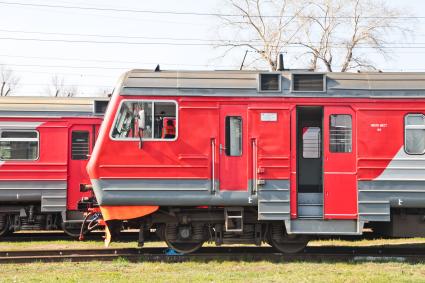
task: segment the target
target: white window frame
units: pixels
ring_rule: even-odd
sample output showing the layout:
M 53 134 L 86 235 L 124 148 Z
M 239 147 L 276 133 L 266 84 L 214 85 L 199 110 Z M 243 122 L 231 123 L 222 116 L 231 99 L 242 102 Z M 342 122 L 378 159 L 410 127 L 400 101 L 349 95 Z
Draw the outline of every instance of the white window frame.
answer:
M 35 159 L 3 159 L 0 157 L 1 162 L 2 161 L 34 161 L 39 160 L 40 150 L 40 136 L 39 131 L 32 129 L 26 129 L 28 130 L 22 129 L 17 130 L 15 129 L 4 129 L 0 130 L 0 143 L 1 141 L 8 142 L 31 142 L 36 141 L 37 143 L 37 154 Z M 34 132 L 38 135 L 37 136 L 36 138 L 3 138 L 1 137 L 3 132 Z
M 109 136 L 111 140 L 120 141 L 140 141 L 140 137 L 128 138 L 114 138 L 112 135 L 115 126 L 122 106 L 126 102 L 140 102 L 145 103 L 152 102 L 152 121 L 154 121 L 155 109 L 155 103 L 174 103 L 176 107 L 176 123 L 175 121 L 176 129 L 176 133 L 174 138 L 172 139 L 145 138 L 142 138 L 142 141 L 147 142 L 155 141 L 164 142 L 170 142 L 178 140 L 179 118 L 179 112 L 178 103 L 174 100 L 168 100 L 146 99 L 123 99 L 120 103 L 115 114 L 114 120 L 112 126 L 110 130 Z M 152 135 L 154 135 L 154 131 L 152 129 Z
M 406 136 L 407 130 L 412 129 L 425 130 L 425 115 L 420 113 L 409 113 L 405 115 L 404 120 L 404 150 L 406 154 L 411 155 L 424 155 L 425 153 L 425 147 L 422 153 L 411 153 L 407 151 L 406 146 Z M 411 116 L 421 117 L 424 122 L 424 125 L 408 125 L 407 122 L 408 117 L 413 117 Z

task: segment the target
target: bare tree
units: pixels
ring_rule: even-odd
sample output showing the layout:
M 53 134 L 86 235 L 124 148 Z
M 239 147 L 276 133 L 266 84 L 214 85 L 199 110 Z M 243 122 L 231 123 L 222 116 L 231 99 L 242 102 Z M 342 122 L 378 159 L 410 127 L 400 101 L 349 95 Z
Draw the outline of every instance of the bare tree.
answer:
M 276 70 L 279 53 L 283 51 L 285 46 L 291 43 L 300 30 L 300 26 L 295 23 L 303 8 L 302 6 L 295 5 L 296 0 L 226 0 L 230 7 L 225 14 L 220 16 L 222 26 L 221 29 L 229 32 L 233 31 L 234 35 L 231 40 L 220 40 L 218 47 L 225 48 L 224 55 L 236 48 L 241 48 L 248 49 L 255 52 L 264 61 L 265 61 L 272 70 Z M 271 13 L 278 16 L 271 17 L 267 15 Z
M 311 62 L 310 67 L 314 70 L 320 69 L 319 61 L 322 63 L 327 71 L 331 72 L 337 69 L 342 72 L 360 68 L 367 69 L 376 69 L 376 68 L 367 53 L 361 51 L 365 49 L 372 50 L 389 59 L 390 51 L 385 45 L 389 43 L 388 38 L 389 33 L 399 33 L 405 35 L 410 31 L 396 19 L 402 14 L 399 10 L 389 7 L 385 2 L 376 0 L 307 0 L 303 3 L 310 8 L 304 10 L 301 18 L 304 22 L 303 36 L 299 37 L 297 43 L 303 46 L 307 49 L 307 53 L 311 55 Z
M 342 13 L 343 5 L 342 1 L 336 0 L 324 0 L 322 1 L 306 1 L 304 2 L 308 7 L 300 16 L 298 20 L 303 25 L 300 33 L 297 37 L 295 43 L 306 48 L 308 50 L 304 53 L 311 55 L 311 60 L 309 65 L 309 69 L 316 70 L 321 60 L 328 71 L 332 71 L 332 67 L 334 59 L 333 45 L 336 40 L 336 34 L 338 27 L 343 24 L 339 17 Z
M 390 34 L 398 33 L 405 35 L 410 32 L 397 18 L 402 14 L 399 10 L 390 7 L 384 1 L 378 0 L 300 0 L 296 1 L 292 0 L 226 0 L 233 8 L 232 12 L 239 16 L 229 15 L 220 17 L 228 28 L 232 28 L 246 37 L 242 40 L 236 37 L 231 41 L 221 41 L 220 46 L 228 48 L 225 53 L 234 48 L 239 47 L 248 48 L 257 52 L 262 60 L 268 64 L 272 70 L 276 69 L 278 54 L 287 48 L 299 46 L 300 59 L 309 59 L 309 68 L 315 70 L 324 69 L 331 72 L 337 69 L 343 72 L 355 69 L 372 69 L 376 68 L 366 52 L 362 52 L 366 47 L 368 51 L 372 50 L 389 59 L 390 51 L 386 46 Z
M 49 96 L 60 97 L 73 97 L 77 95 L 78 93 L 78 87 L 75 85 L 66 85 L 64 77 L 57 75 L 53 75 L 50 80 L 50 82 L 46 88 L 45 91 Z
M 14 91 L 15 91 L 18 86 L 20 79 L 19 77 L 14 74 L 13 70 L 3 65 L 0 65 L 0 80 L 1 78 L 0 84 L 1 82 L 0 91 L 0 96 L 5 96 L 9 95 Z
M 61 96 L 64 89 L 64 78 L 58 75 L 53 75 L 50 80 L 50 82 L 46 88 L 46 93 L 50 96 L 58 97 Z
M 65 87 L 63 92 L 64 96 L 69 97 L 73 97 L 77 96 L 79 89 L 78 91 L 78 86 L 74 85 L 70 85 Z

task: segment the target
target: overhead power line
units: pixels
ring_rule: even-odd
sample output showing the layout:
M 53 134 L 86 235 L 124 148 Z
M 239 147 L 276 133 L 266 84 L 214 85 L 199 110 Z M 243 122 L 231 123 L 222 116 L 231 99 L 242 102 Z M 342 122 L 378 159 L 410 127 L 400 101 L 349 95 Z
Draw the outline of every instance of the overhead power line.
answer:
M 158 64 L 170 66 L 176 66 L 199 67 L 218 67 L 225 68 L 227 67 L 232 68 L 237 66 L 235 65 L 224 65 L 202 64 L 197 64 L 175 63 L 148 62 L 134 61 L 111 60 L 91 59 L 75 58 L 61 57 L 39 56 L 27 56 L 23 55 L 3 54 L 0 53 L 0 57 L 8 58 L 9 57 L 13 58 L 34 59 L 48 60 L 69 61 L 91 62 L 104 63 L 130 64 L 137 65 L 154 65 Z
M 121 66 L 120 67 L 116 66 L 85 66 L 65 65 L 61 65 L 39 64 L 17 64 L 13 63 L 11 64 L 4 64 L 4 65 L 12 67 L 26 67 L 49 68 L 53 68 L 76 69 L 92 69 L 105 71 L 106 70 L 110 70 L 125 71 L 139 67 L 142 65 L 153 65 L 152 67 L 156 66 L 158 63 L 152 64 L 146 64 L 148 63 L 140 64 L 137 66 L 133 67 Z M 236 66 L 212 66 L 210 67 L 219 68 L 235 68 L 238 66 L 234 65 Z M 159 63 L 161 66 L 179 66 L 179 64 L 178 64 Z M 185 66 L 202 67 L 206 67 L 209 65 L 187 65 Z M 180 65 L 183 66 L 185 65 Z
M 140 36 L 130 36 L 122 35 L 114 34 L 116 35 L 108 34 L 95 34 L 73 33 L 66 33 L 50 32 L 32 31 L 18 30 L 0 29 L 0 32 L 13 33 L 33 34 L 48 35 L 71 36 L 89 37 L 110 38 L 138 39 L 154 40 L 158 40 L 181 41 L 208 42 L 216 45 L 224 42 L 229 43 L 241 44 L 246 43 L 250 43 L 254 42 L 258 44 L 263 41 L 260 39 L 241 40 L 225 39 L 216 39 L 194 38 L 189 38 L 167 37 L 162 37 Z M 394 44 L 425 45 L 425 42 L 389 42 L 386 44 Z M 310 42 L 313 44 L 320 44 L 320 42 Z
M 128 9 L 112 8 L 91 7 L 85 6 L 61 5 L 34 3 L 16 2 L 0 1 L 0 4 L 4 5 L 17 6 L 37 7 L 44 8 L 62 9 L 81 10 L 85 10 L 103 12 L 119 12 L 130 13 L 153 14 L 178 15 L 187 16 L 203 16 L 226 17 L 244 17 L 241 15 L 235 14 L 213 13 L 202 12 L 182 11 L 171 11 L 149 10 Z M 404 19 L 425 19 L 425 16 L 372 16 L 370 17 L 362 17 L 365 18 L 370 18 L 377 19 L 381 18 Z M 281 18 L 281 16 L 277 15 L 262 15 L 263 18 Z M 334 17 L 326 17 L 329 18 L 355 18 L 352 16 L 336 16 Z M 288 15 L 283 17 L 291 18 L 295 16 L 294 15 Z M 254 15 L 253 17 L 260 17 Z
M 252 46 L 261 48 L 263 45 L 259 44 L 239 43 L 226 42 L 220 43 L 200 43 L 192 42 L 188 43 L 172 42 L 155 42 L 151 41 L 147 42 L 116 41 L 99 41 L 95 40 L 61 39 L 30 38 L 6 37 L 0 37 L 0 40 L 30 41 L 41 42 L 77 43 L 94 44 L 112 44 L 135 45 L 149 45 L 153 46 L 155 45 L 162 46 L 160 45 L 169 46 L 229 46 L 227 47 L 236 46 L 244 46 L 249 47 L 248 44 Z M 381 49 L 421 49 L 425 48 L 425 45 L 421 46 L 403 46 L 399 45 L 388 45 L 378 47 Z M 295 43 L 285 45 L 281 47 L 288 48 L 302 48 L 303 45 Z M 376 49 L 376 47 L 368 45 L 358 45 L 356 49 Z M 334 48 L 340 48 L 345 49 L 344 44 L 339 44 L 330 47 Z M 276 46 L 269 46 L 272 47 L 278 47 Z

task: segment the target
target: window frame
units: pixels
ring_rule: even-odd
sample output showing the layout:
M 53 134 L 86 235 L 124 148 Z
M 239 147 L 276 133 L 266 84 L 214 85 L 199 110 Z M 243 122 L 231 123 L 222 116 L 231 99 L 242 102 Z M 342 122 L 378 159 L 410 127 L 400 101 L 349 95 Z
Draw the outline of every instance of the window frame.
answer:
M 17 141 L 28 142 L 35 141 L 35 138 L 3 138 L 1 137 L 3 132 L 35 132 L 37 135 L 36 142 L 37 140 L 37 154 L 35 159 L 4 159 L 0 157 L 0 161 L 5 161 L 3 162 L 12 161 L 35 161 L 39 160 L 40 156 L 40 134 L 38 130 L 34 129 L 0 129 L 0 142 L 3 141 L 10 141 L 8 142 Z
M 164 142 L 164 141 L 168 142 L 172 142 L 177 140 L 179 135 L 179 109 L 177 101 L 173 100 L 168 100 L 148 99 L 124 99 L 120 101 L 120 102 L 116 112 L 115 111 L 115 116 L 109 134 L 109 139 L 116 141 L 140 141 L 140 137 L 128 138 L 117 138 L 112 136 L 119 114 L 120 109 L 121 111 L 122 105 L 126 102 L 152 102 L 152 121 L 154 121 L 155 109 L 155 102 L 164 103 L 174 103 L 176 107 L 176 123 L 175 121 L 176 129 L 176 133 L 174 139 L 165 139 L 151 138 L 145 139 L 147 138 L 142 138 L 142 142 L 149 142 L 153 141 Z M 153 130 L 151 135 L 154 136 Z
M 90 156 L 91 151 L 90 144 L 91 132 L 88 130 L 72 130 L 71 133 L 71 160 L 76 161 L 86 161 L 90 159 L 89 154 Z M 73 151 L 74 147 L 73 136 L 74 133 L 87 133 L 87 138 L 88 136 L 87 143 L 87 151 L 86 158 L 82 159 L 78 159 L 74 158 Z M 81 155 L 82 157 L 82 154 L 78 154 Z
M 225 153 L 226 157 L 239 157 L 243 156 L 243 149 L 244 151 L 243 145 L 244 141 L 243 136 L 243 130 L 244 132 L 243 125 L 244 127 L 243 117 L 241 116 L 230 115 L 225 117 Z M 232 124 L 230 122 L 231 118 L 238 118 L 240 121 L 240 128 L 241 132 L 240 139 L 240 154 L 238 155 L 232 155 L 230 145 L 231 147 L 231 140 L 230 136 L 231 130 L 230 132 L 231 128 L 230 125 Z M 227 130 L 227 121 L 229 121 L 229 133 Z M 227 146 L 227 142 L 229 139 L 229 147 Z M 226 119 L 230 118 L 229 119 L 229 120 Z
M 354 141 L 353 136 L 353 117 L 351 114 L 343 113 L 339 114 L 333 113 L 329 115 L 329 126 L 328 124 L 329 130 L 329 145 L 328 149 L 329 153 L 336 154 L 342 154 L 353 153 L 353 145 Z M 350 118 L 350 151 L 332 151 L 331 145 L 332 146 L 331 142 L 332 140 L 330 134 L 331 136 L 331 117 L 334 116 L 340 116 L 338 115 L 345 116 L 349 116 Z
M 305 150 L 304 135 L 302 137 L 302 158 L 305 159 L 321 159 L 323 154 L 322 151 L 322 131 L 321 127 L 315 126 L 305 126 L 308 128 L 315 128 L 319 129 L 318 134 L 319 132 L 319 138 L 317 139 L 318 143 L 318 156 L 316 157 L 305 157 L 306 150 L 305 152 Z
M 409 153 L 406 149 L 406 135 L 407 131 L 406 130 L 408 126 L 406 123 L 407 121 L 408 116 L 421 116 L 425 123 L 425 115 L 422 113 L 406 113 L 404 117 L 403 129 L 404 133 L 403 148 L 404 152 L 408 155 L 416 156 L 420 156 L 425 154 L 425 147 L 422 153 Z M 425 124 L 423 127 L 424 127 L 425 130 Z

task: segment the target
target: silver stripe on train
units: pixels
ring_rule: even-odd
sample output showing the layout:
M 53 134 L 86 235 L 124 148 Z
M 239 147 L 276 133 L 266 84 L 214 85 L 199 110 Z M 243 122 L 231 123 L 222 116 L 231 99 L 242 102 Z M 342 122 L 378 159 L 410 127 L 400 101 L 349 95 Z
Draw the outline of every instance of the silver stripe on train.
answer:
M 61 212 L 66 210 L 67 194 L 67 185 L 66 181 L 0 181 L 0 201 L 4 203 L 7 202 L 14 202 L 18 201 L 23 202 L 41 202 L 41 212 Z

